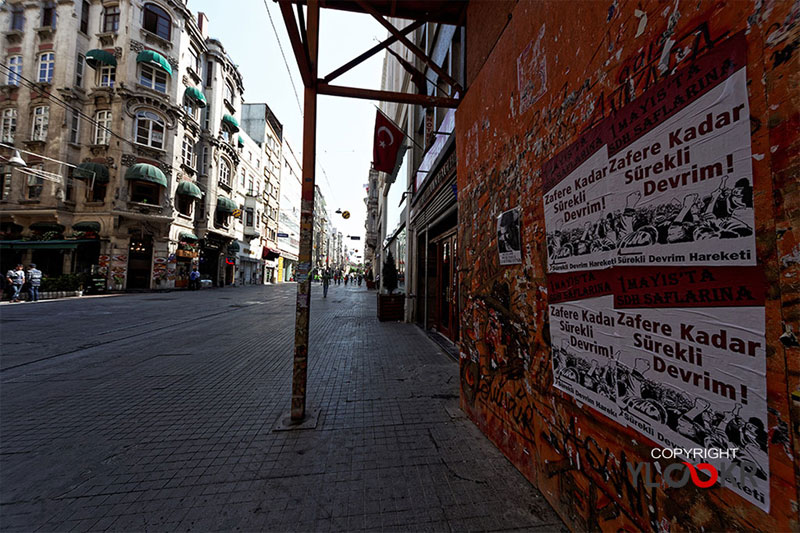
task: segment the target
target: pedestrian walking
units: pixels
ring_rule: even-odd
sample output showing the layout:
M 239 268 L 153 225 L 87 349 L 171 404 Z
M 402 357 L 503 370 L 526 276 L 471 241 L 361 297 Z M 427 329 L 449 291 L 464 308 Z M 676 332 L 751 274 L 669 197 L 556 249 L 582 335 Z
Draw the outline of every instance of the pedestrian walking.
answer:
M 7 272 L 6 277 L 10 287 L 12 289 L 11 302 L 20 302 L 20 294 L 25 281 L 25 276 L 24 267 L 22 264 L 18 264 L 15 269 L 12 269 Z
M 327 296 L 328 291 L 330 282 L 330 273 L 327 269 L 323 271 L 322 277 L 323 293 L 323 297 L 326 298 Z
M 200 274 L 197 268 L 195 266 L 189 276 L 189 286 L 190 290 L 195 290 L 199 289 L 200 281 Z
M 345 286 L 347 286 L 349 277 L 349 275 L 345 275 L 344 278 L 344 282 Z
M 28 300 L 31 302 L 35 302 L 39 300 L 39 292 L 43 275 L 41 271 L 36 268 L 36 264 L 31 263 L 27 272 L 28 296 Z

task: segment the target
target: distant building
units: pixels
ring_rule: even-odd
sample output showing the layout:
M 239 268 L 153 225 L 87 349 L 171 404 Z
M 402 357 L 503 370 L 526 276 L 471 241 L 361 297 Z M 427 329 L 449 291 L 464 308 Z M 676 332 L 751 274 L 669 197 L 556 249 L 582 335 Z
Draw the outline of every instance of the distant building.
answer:
M 278 250 L 280 251 L 278 281 L 293 281 L 299 254 L 300 216 L 302 185 L 301 179 L 302 167 L 296 155 L 286 139 L 283 139 L 280 197 L 280 209 L 278 229 Z

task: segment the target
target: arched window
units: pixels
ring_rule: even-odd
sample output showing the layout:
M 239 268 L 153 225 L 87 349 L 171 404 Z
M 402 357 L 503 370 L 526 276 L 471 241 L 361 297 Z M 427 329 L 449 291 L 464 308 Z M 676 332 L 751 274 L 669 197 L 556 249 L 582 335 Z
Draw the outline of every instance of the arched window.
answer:
M 136 142 L 140 144 L 159 149 L 163 149 L 164 143 L 164 136 L 165 128 L 164 121 L 155 113 L 148 111 L 139 111 L 136 115 Z
M 231 166 L 226 160 L 221 158 L 219 166 L 219 183 L 227 187 L 231 187 Z
M 171 20 L 167 12 L 156 4 L 149 3 L 144 5 L 144 16 L 143 25 L 144 29 L 155 34 L 164 39 L 170 40 L 171 30 Z

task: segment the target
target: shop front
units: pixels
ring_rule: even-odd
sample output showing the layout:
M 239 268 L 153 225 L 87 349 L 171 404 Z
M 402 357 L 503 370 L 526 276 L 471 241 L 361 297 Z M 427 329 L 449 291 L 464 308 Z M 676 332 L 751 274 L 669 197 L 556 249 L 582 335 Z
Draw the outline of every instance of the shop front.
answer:
M 204 238 L 199 241 L 199 257 L 198 262 L 201 279 L 206 279 L 211 281 L 212 286 L 217 287 L 223 286 L 232 282 L 233 278 L 233 265 L 235 265 L 235 251 L 232 259 L 228 257 L 228 245 L 230 238 L 208 231 Z
M 190 288 L 189 280 L 191 272 L 198 262 L 199 256 L 199 248 L 197 236 L 190 232 L 184 231 L 179 234 L 179 240 L 175 254 L 175 288 Z
M 151 276 L 153 261 L 153 240 L 151 236 L 147 235 L 131 236 L 129 244 L 128 253 L 127 282 L 126 289 L 149 289 L 151 285 Z
M 418 182 L 419 190 L 412 200 L 410 220 L 410 240 L 414 243 L 412 258 L 414 268 L 412 284 L 416 298 L 412 319 L 424 329 L 438 332 L 455 344 L 459 339 L 459 323 L 458 248 L 457 229 L 458 217 L 456 197 L 456 156 L 452 141 L 424 181 Z
M 266 246 L 262 247 L 262 258 L 264 266 L 264 281 L 267 283 L 278 283 L 278 274 L 280 251 Z

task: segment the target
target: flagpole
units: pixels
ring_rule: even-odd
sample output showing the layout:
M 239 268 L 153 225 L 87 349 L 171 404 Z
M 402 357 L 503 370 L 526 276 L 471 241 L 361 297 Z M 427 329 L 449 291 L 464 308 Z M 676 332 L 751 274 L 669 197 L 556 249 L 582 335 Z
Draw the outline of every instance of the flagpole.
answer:
M 405 130 L 384 113 L 377 105 L 373 104 L 373 105 L 378 111 L 382 115 L 390 122 L 407 138 L 415 145 L 419 148 L 424 152 L 424 148 L 415 141 L 412 137 L 407 134 Z

